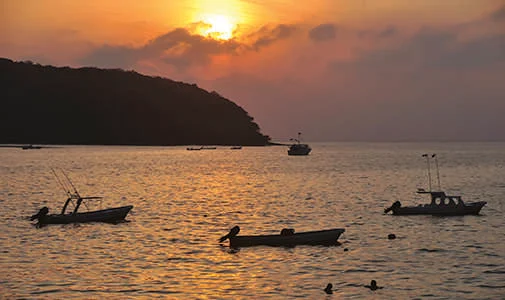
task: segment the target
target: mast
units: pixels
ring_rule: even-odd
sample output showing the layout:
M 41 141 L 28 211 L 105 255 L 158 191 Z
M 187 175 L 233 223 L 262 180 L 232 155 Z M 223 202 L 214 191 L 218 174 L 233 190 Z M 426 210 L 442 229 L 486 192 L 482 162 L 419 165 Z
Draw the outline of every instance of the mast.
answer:
M 438 187 L 439 191 L 442 191 L 440 181 L 439 169 L 438 160 L 436 154 L 432 154 L 432 158 L 435 158 L 436 168 L 437 175 Z
M 428 172 L 429 188 L 429 189 L 430 194 L 432 190 L 431 179 L 431 175 L 430 168 L 429 155 L 427 154 L 423 154 L 422 157 L 426 157 L 427 167 Z

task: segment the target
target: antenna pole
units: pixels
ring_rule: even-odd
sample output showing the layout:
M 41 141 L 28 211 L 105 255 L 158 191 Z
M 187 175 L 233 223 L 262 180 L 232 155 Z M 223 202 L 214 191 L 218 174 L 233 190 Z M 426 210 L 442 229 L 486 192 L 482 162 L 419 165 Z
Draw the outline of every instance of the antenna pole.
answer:
M 429 160 L 429 156 L 428 154 L 424 154 L 421 156 L 426 157 L 427 167 L 428 172 L 429 188 L 429 192 L 431 192 L 432 191 L 431 178 L 430 164 Z
M 441 191 L 440 177 L 439 172 L 438 158 L 437 158 L 436 154 L 432 154 L 432 158 L 435 158 L 436 168 L 437 174 L 437 178 L 439 191 Z

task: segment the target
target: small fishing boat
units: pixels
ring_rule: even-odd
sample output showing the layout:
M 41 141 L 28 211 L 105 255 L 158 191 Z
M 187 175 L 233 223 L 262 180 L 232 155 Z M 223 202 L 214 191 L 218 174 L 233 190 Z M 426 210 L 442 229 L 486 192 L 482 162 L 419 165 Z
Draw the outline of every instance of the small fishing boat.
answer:
M 31 217 L 32 220 L 38 219 L 38 224 L 42 225 L 49 224 L 61 224 L 78 223 L 97 222 L 116 223 L 124 220 L 126 216 L 133 207 L 132 205 L 87 212 L 77 212 L 76 210 L 81 202 L 84 200 L 96 199 L 102 197 L 82 197 L 77 199 L 77 205 L 73 212 L 69 213 L 63 211 L 59 214 L 48 214 L 49 210 L 47 207 L 43 207 L 39 212 Z
M 103 197 L 94 196 L 82 197 L 77 190 L 66 174 L 62 172 L 65 177 L 66 181 L 62 181 L 53 169 L 52 169 L 55 176 L 60 184 L 65 190 L 68 195 L 68 197 L 61 210 L 60 214 L 49 214 L 49 209 L 46 207 L 41 208 L 38 213 L 31 216 L 29 220 L 38 220 L 37 226 L 41 226 L 49 224 L 87 223 L 88 222 L 99 222 L 116 223 L 124 220 L 126 216 L 133 207 L 132 205 L 84 212 L 79 212 L 79 209 L 85 201 L 101 201 Z M 75 206 L 72 212 L 67 213 L 67 208 L 71 203 Z M 72 188 L 73 192 L 69 189 Z
M 421 156 L 426 157 L 428 169 L 429 191 L 422 189 L 417 190 L 417 194 L 429 194 L 431 197 L 431 202 L 428 204 L 420 204 L 416 206 L 410 206 L 402 207 L 401 201 L 396 201 L 389 207 L 384 210 L 384 213 L 392 212 L 393 215 L 425 215 L 448 216 L 475 215 L 479 214 L 480 210 L 488 203 L 483 201 L 464 203 L 460 196 L 451 196 L 442 191 L 441 192 L 440 179 L 438 165 L 436 154 L 432 154 L 431 158 L 435 158 L 437 174 L 439 191 L 431 191 L 430 155 L 424 154 Z
M 248 236 L 238 236 L 240 229 L 237 225 L 231 229 L 229 233 L 221 238 L 219 242 L 223 242 L 227 239 L 229 239 L 230 247 L 235 248 L 240 247 L 261 246 L 259 245 L 270 246 L 281 246 L 292 247 L 298 245 L 322 245 L 324 246 L 339 245 L 338 238 L 346 230 L 341 228 L 333 229 L 295 233 L 293 229 L 283 229 L 280 234 Z
M 294 142 L 290 147 L 288 150 L 288 155 L 293 156 L 303 156 L 308 155 L 311 151 L 312 150 L 308 144 L 305 144 L 301 143 L 301 134 L 299 131 L 297 139 L 291 139 L 289 140 Z
M 422 205 L 402 207 L 401 201 L 394 202 L 392 206 L 384 210 L 385 214 L 391 211 L 393 215 L 431 215 L 446 216 L 469 215 L 478 215 L 482 207 L 488 202 L 482 201 L 476 202 L 464 203 L 460 196 L 451 196 L 447 195 L 442 191 L 430 191 L 418 190 L 417 193 L 424 194 L 429 194 L 431 197 L 431 203 Z

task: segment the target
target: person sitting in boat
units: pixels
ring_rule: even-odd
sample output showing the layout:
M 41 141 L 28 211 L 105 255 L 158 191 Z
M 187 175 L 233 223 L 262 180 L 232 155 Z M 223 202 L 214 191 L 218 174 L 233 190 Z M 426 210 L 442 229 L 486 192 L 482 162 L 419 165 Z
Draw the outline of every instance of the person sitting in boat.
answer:
M 293 235 L 295 232 L 295 230 L 291 228 L 284 228 L 283 230 L 282 228 L 280 235 L 282 236 Z
M 447 198 L 449 199 L 448 205 L 451 206 L 456 206 L 456 203 L 452 197 Z

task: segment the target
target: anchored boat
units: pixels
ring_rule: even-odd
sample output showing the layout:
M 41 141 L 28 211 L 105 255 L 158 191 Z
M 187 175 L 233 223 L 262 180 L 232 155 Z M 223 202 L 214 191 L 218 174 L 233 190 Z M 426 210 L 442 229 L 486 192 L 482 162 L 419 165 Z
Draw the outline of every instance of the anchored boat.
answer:
M 401 201 L 396 201 L 389 207 L 384 210 L 384 213 L 392 212 L 393 215 L 428 215 L 447 216 L 470 215 L 477 215 L 487 202 L 483 201 L 464 203 L 460 196 L 451 196 L 442 191 L 441 192 L 440 179 L 438 165 L 436 154 L 432 154 L 431 158 L 435 158 L 439 191 L 432 191 L 431 188 L 430 155 L 426 154 L 421 155 L 427 159 L 429 186 L 429 191 L 422 189 L 418 189 L 417 194 L 429 194 L 431 197 L 431 202 L 428 204 L 421 204 L 417 206 L 410 206 L 402 207 Z
M 392 215 L 432 215 L 445 216 L 468 215 L 477 215 L 487 202 L 483 201 L 464 203 L 460 196 L 450 196 L 441 191 L 431 191 L 418 190 L 417 193 L 424 194 L 430 194 L 431 198 L 431 203 L 422 205 L 402 207 L 400 201 L 396 201 L 391 207 L 385 209 L 385 213 L 392 211 Z
M 289 140 L 294 142 L 290 147 L 288 150 L 288 155 L 293 156 L 301 156 L 308 155 L 311 151 L 312 150 L 308 144 L 305 144 L 301 143 L 301 134 L 302 133 L 298 132 L 298 138 L 296 139 L 291 139 Z
M 248 236 L 238 236 L 240 229 L 237 225 L 231 229 L 229 233 L 221 238 L 219 242 L 223 242 L 227 239 L 229 239 L 230 247 L 234 248 L 239 247 L 245 247 L 265 245 L 266 246 L 285 246 L 290 247 L 298 245 L 322 245 L 326 246 L 337 245 L 339 244 L 338 239 L 341 234 L 345 232 L 345 229 L 337 228 L 339 229 L 333 229 L 295 233 L 293 229 L 283 229 L 280 234 Z
M 61 170 L 65 180 L 59 177 L 56 172 L 52 169 L 53 173 L 60 184 L 64 189 L 68 195 L 68 197 L 61 210 L 60 214 L 49 214 L 49 209 L 46 207 L 41 208 L 38 213 L 31 216 L 30 221 L 38 220 L 37 224 L 39 227 L 47 224 L 62 224 L 75 223 L 98 222 L 116 223 L 124 220 L 126 216 L 133 207 L 132 205 L 85 212 L 79 212 L 79 209 L 85 201 L 101 201 L 103 197 L 94 196 L 86 197 L 81 196 L 67 175 Z M 74 208 L 71 212 L 67 213 L 67 208 L 69 204 L 73 204 Z M 69 189 L 72 188 L 73 192 Z

